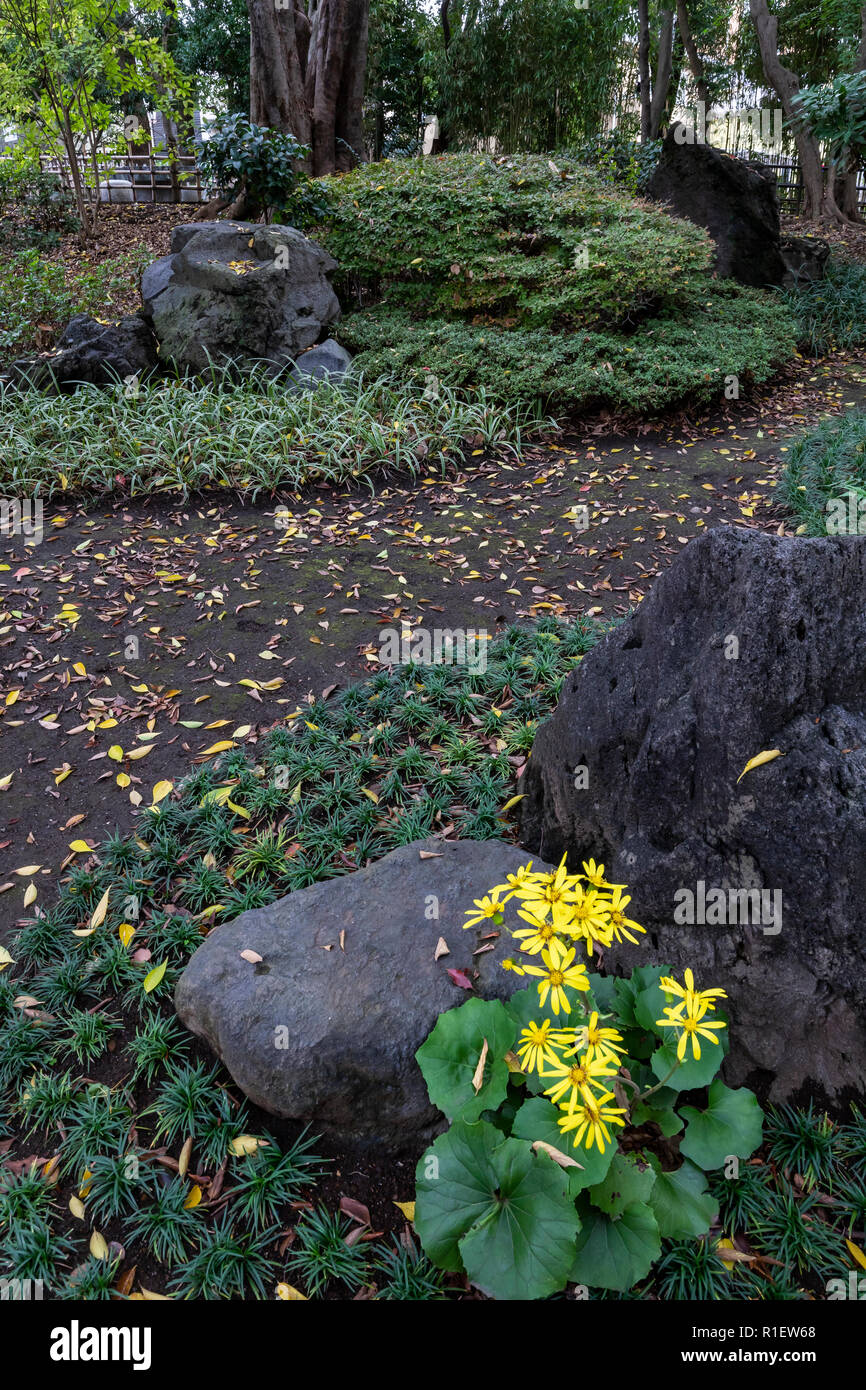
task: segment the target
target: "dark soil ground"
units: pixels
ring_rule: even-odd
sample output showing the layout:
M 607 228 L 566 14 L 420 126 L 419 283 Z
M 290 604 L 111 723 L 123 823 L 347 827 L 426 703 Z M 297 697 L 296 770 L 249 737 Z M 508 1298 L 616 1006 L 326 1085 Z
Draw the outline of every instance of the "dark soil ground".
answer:
M 126 833 L 157 782 L 178 780 L 219 741 L 249 742 L 308 700 L 377 669 L 381 628 L 498 630 L 512 622 L 548 614 L 621 614 L 640 601 L 656 574 L 704 527 L 728 523 L 777 531 L 788 521 L 773 499 L 790 440 L 822 414 L 866 402 L 866 363 L 850 358 L 798 365 L 774 392 L 698 419 L 681 416 L 639 435 L 615 434 L 615 421 L 596 420 L 538 443 L 521 459 L 470 458 L 448 479 L 385 480 L 375 494 L 320 488 L 251 507 L 213 494 L 182 503 L 157 500 L 45 507 L 43 542 L 2 541 L 0 571 L 0 939 L 9 938 L 31 884 L 45 900 L 74 855 L 72 840 L 97 843 L 116 828 Z M 580 531 L 574 521 L 582 504 L 589 506 L 589 529 Z

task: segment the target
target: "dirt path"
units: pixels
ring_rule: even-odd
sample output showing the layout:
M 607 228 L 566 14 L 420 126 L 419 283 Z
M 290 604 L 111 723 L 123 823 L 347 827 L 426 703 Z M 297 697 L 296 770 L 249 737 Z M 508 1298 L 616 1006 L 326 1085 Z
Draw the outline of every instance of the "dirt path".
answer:
M 612 436 L 600 422 L 531 448 L 521 461 L 479 458 L 452 478 L 381 486 L 376 495 L 320 488 L 253 507 L 211 497 L 190 503 L 138 502 L 89 509 L 47 504 L 41 545 L 3 540 L 0 573 L 0 940 L 21 916 L 29 886 L 50 903 L 57 878 L 75 857 L 72 840 L 95 844 L 116 829 L 127 833 L 158 781 L 178 781 L 216 742 L 250 742 L 313 696 L 350 683 L 377 668 L 382 629 L 497 631 L 509 623 L 546 614 L 622 614 L 640 600 L 656 575 L 702 527 L 733 523 L 777 531 L 784 521 L 772 494 L 791 438 L 827 411 L 866 404 L 866 366 L 859 360 L 800 367 L 781 390 L 757 402 L 732 404 L 724 415 L 634 436 Z M 579 529 L 585 504 L 589 528 Z

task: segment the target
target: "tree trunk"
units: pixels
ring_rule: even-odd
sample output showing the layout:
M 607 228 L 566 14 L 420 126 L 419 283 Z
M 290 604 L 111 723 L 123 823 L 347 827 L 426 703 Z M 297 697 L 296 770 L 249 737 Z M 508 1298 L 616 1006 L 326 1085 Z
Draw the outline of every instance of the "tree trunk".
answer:
M 278 0 L 247 0 L 251 34 L 251 119 L 257 124 L 293 134 L 304 144 L 311 146 L 310 170 L 315 176 L 349 168 L 364 160 L 363 96 L 367 55 L 369 0 L 310 0 L 311 20 L 297 4 L 290 9 L 291 0 L 284 0 L 284 8 L 277 8 Z
M 658 138 L 667 103 L 672 74 L 673 56 L 674 17 L 672 9 L 662 9 L 655 76 L 652 89 L 650 107 L 649 138 L 653 140 Z
M 863 219 L 860 214 L 858 198 L 857 181 L 860 166 L 856 163 L 846 173 L 844 184 L 844 194 L 841 206 L 844 214 L 851 222 L 862 223 Z M 863 71 L 866 67 L 866 2 L 861 6 L 861 34 L 859 46 L 854 68 L 855 72 Z
M 304 78 L 310 31 L 309 21 L 303 11 L 284 5 L 278 8 L 277 0 L 247 0 L 250 28 L 250 117 L 254 123 L 286 133 L 290 132 L 303 144 L 309 145 L 311 137 L 310 114 L 304 97 Z
M 638 48 L 638 71 L 640 110 L 640 135 L 641 143 L 645 143 L 650 138 L 651 118 L 650 67 L 650 46 L 648 0 L 638 0 L 638 21 L 639 25 Z
M 706 82 L 704 65 L 694 40 L 691 30 L 685 0 L 677 0 L 677 24 L 695 86 L 696 100 L 704 103 L 705 110 L 709 109 L 710 104 L 708 87 Z
M 804 190 L 803 216 L 808 219 L 843 222 L 847 220 L 837 205 L 833 193 L 832 181 L 823 167 L 819 146 L 797 115 L 793 101 L 801 88 L 798 75 L 783 65 L 778 52 L 778 18 L 769 12 L 767 0 L 749 0 L 751 17 L 755 26 L 764 72 L 768 83 L 777 94 L 787 121 L 791 123 L 803 178 Z
M 306 76 L 306 94 L 312 120 L 312 172 L 316 176 L 350 168 L 364 159 L 363 94 L 367 52 L 369 0 L 318 0 L 314 14 Z

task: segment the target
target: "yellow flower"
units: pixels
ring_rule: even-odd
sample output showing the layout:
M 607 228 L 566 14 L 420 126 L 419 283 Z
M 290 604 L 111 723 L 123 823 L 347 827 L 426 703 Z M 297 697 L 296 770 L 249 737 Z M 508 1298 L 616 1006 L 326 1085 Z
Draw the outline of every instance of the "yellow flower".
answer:
M 612 938 L 608 924 L 607 901 L 594 889 L 584 890 L 578 886 L 571 909 L 572 915 L 571 932 L 586 939 L 587 954 L 591 955 L 594 941 L 606 947 L 611 944 Z
M 665 1008 L 667 1019 L 657 1020 L 657 1026 L 674 1027 L 680 1030 L 677 1048 L 677 1057 L 680 1062 L 684 1061 L 689 1039 L 691 1041 L 694 1060 L 701 1060 L 700 1036 L 718 1046 L 719 1040 L 714 1030 L 722 1030 L 726 1026 L 724 1022 L 705 1021 L 704 1016 L 708 1007 L 707 1003 L 699 1000 L 695 995 L 678 1005 Z
M 501 886 L 502 891 L 506 890 L 513 894 L 518 889 L 530 882 L 543 877 L 539 873 L 531 873 L 532 860 L 525 865 L 520 866 L 515 873 L 508 873 L 506 884 Z M 501 891 L 498 887 L 495 891 Z
M 558 1124 L 564 1135 L 572 1131 L 575 1137 L 573 1143 L 576 1148 L 583 1140 L 588 1151 L 596 1144 L 600 1153 L 604 1152 L 607 1143 L 612 1143 L 608 1125 L 624 1126 L 625 1121 L 622 1117 L 627 1113 L 623 1109 L 609 1106 L 607 1102 L 614 1098 L 614 1092 L 606 1092 L 591 1101 L 585 1101 L 566 1114 L 558 1117 Z M 560 1106 L 561 1109 L 567 1110 L 567 1106 Z
M 720 988 L 713 988 L 703 991 L 696 991 L 694 987 L 694 979 L 692 970 L 688 967 L 684 973 L 684 986 L 679 984 L 673 977 L 662 977 L 658 983 L 663 993 L 678 996 L 683 1002 L 677 1008 L 685 1008 L 688 1013 L 692 1001 L 703 1005 L 705 1009 L 711 1010 L 715 1008 L 715 999 L 720 998 L 727 998 L 726 992 Z
M 577 1028 L 575 1035 L 575 1050 L 585 1051 L 588 1059 L 605 1058 L 620 1064 L 618 1054 L 625 1052 L 621 1033 L 614 1028 L 599 1027 L 597 1012 L 593 1012 L 587 1025 Z
M 553 922 L 549 922 L 542 920 L 530 910 L 519 909 L 519 916 L 532 924 L 530 928 L 522 928 L 511 933 L 515 939 L 523 942 L 520 949 L 530 954 L 536 954 L 557 937 L 557 929 Z
M 596 864 L 595 860 L 591 858 L 589 861 L 584 861 L 582 865 L 584 875 L 589 883 L 598 889 L 611 887 L 604 878 L 605 868 L 604 864 Z
M 531 1073 L 536 1070 L 539 1075 L 544 1075 L 543 1064 L 546 1061 L 556 1064 L 559 1060 L 553 1046 L 552 1024 L 550 1019 L 546 1019 L 539 1025 L 532 1022 L 521 1032 L 517 1050 L 523 1071 Z
M 584 1104 L 595 1102 L 592 1085 L 604 1093 L 606 1079 L 616 1074 L 619 1059 L 598 1058 L 591 1060 L 586 1055 L 562 1061 L 558 1059 L 544 1075 L 555 1076 L 559 1079 L 543 1093 L 559 1104 L 568 1094 L 566 1105 L 569 1114 L 573 1113 L 579 1100 Z
M 635 937 L 630 934 L 629 927 L 645 935 L 645 929 L 636 922 L 625 916 L 625 909 L 631 901 L 631 897 L 623 894 L 622 886 L 617 885 L 612 888 L 611 896 L 608 905 L 608 924 L 613 937 L 618 943 L 622 937 L 637 945 Z
M 576 888 L 579 876 L 568 874 L 565 867 L 565 854 L 555 873 L 533 875 L 525 883 L 515 890 L 515 895 L 523 900 L 528 906 L 537 905 L 549 906 L 556 903 L 570 901 Z
M 501 963 L 503 968 L 521 976 L 525 974 L 525 969 L 512 958 L 508 957 L 503 959 Z
M 540 1005 L 544 1007 L 549 993 L 554 1014 L 558 1015 L 561 1010 L 570 1014 L 571 1006 L 564 989 L 566 985 L 581 991 L 590 990 L 585 965 L 574 966 L 575 948 L 566 949 L 555 940 L 540 952 L 546 969 L 528 964 L 524 967 L 525 973 L 541 977 L 538 985 Z
M 466 915 L 468 919 L 464 924 L 464 929 L 477 925 L 483 921 L 501 921 L 503 904 L 499 902 L 497 896 L 498 889 L 494 889 L 492 896 L 485 896 L 478 900 L 474 900 L 474 906 L 478 911 L 467 910 Z

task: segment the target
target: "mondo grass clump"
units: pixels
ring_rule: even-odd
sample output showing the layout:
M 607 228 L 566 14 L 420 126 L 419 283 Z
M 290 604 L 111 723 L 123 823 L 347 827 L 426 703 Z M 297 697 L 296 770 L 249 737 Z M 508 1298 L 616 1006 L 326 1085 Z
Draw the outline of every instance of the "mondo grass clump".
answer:
M 862 346 L 866 341 L 866 265 L 831 256 L 826 265 L 824 278 L 813 281 L 802 281 L 786 292 L 783 297 L 797 324 L 797 335 L 800 348 L 811 356 L 820 357 L 834 351 L 843 351 Z
M 337 284 L 348 313 L 336 331 L 365 372 L 421 383 L 432 375 L 447 385 L 483 389 L 501 401 L 539 401 L 552 410 L 604 406 L 633 411 L 659 410 L 683 399 L 708 401 L 722 393 L 728 374 L 761 383 L 795 352 L 796 331 L 792 310 L 780 297 L 712 278 L 713 246 L 706 232 L 615 185 L 571 156 L 455 154 L 428 160 L 396 159 L 365 166 L 330 180 L 329 215 L 315 233 L 340 263 Z
M 792 445 L 788 461 L 780 480 L 781 497 L 799 522 L 797 533 L 813 536 L 866 533 L 866 410 L 853 410 L 826 419 Z
M 16 489 L 47 498 L 60 494 L 185 495 L 215 488 L 231 488 L 250 501 L 279 490 L 326 482 L 363 483 L 374 491 L 377 475 L 388 469 L 411 477 L 455 464 L 466 449 L 489 448 L 517 454 L 524 438 L 545 423 L 537 410 L 494 401 L 484 389 L 465 391 L 443 385 L 397 385 L 390 379 L 350 374 L 339 382 L 324 380 L 313 389 L 297 390 L 261 370 L 242 374 L 226 364 L 196 378 L 151 378 L 133 387 L 120 382 L 106 388 L 85 384 L 72 393 L 60 395 L 0 384 L 0 480 L 6 491 Z
M 552 712 L 566 676 L 606 630 L 602 623 L 545 619 L 532 629 L 510 628 L 491 644 L 485 672 L 446 666 L 407 666 L 379 672 L 331 699 L 305 704 L 248 748 L 232 748 L 199 767 L 154 809 L 140 812 L 135 835 L 110 838 L 61 880 L 55 903 L 39 908 L 8 947 L 12 960 L 0 974 L 0 1120 L 13 1145 L 0 1156 L 0 1269 L 14 1277 L 43 1279 L 45 1299 L 100 1300 L 146 1293 L 177 1299 L 372 1298 L 419 1301 L 466 1296 L 464 1279 L 436 1268 L 397 1213 L 381 1237 L 360 1230 L 337 1211 L 336 1162 L 321 1154 L 322 1142 L 310 1132 L 277 1133 L 249 1108 L 227 1075 L 176 1022 L 172 1006 L 173 987 L 190 954 L 216 923 L 298 888 L 362 867 L 420 833 L 496 838 L 510 835 L 506 806 L 538 722 Z M 845 1241 L 864 1249 L 866 1123 L 857 1109 L 839 1126 L 816 1111 L 795 1124 L 782 1110 L 770 1136 L 778 1154 L 771 1162 L 765 1150 L 742 1166 L 738 1183 L 714 1174 L 710 1188 L 720 1211 L 702 1250 L 680 1235 L 667 1263 L 622 1297 L 694 1297 L 775 1298 L 825 1297 L 826 1282 L 849 1256 Z M 788 1264 L 726 1267 L 724 1242 L 743 1236 L 772 1261 L 783 1248 Z M 96 1057 L 79 1015 L 97 1005 L 104 1020 L 121 1024 Z M 105 915 L 90 935 L 74 937 L 108 892 Z M 404 1204 L 413 1194 L 409 1167 L 392 1192 Z M 123 914 L 132 885 L 140 903 L 134 923 Z M 832 1132 L 832 1174 L 825 1163 L 828 1123 Z M 806 1193 L 800 1163 L 817 1178 Z M 814 1198 L 798 1223 L 797 1204 Z

